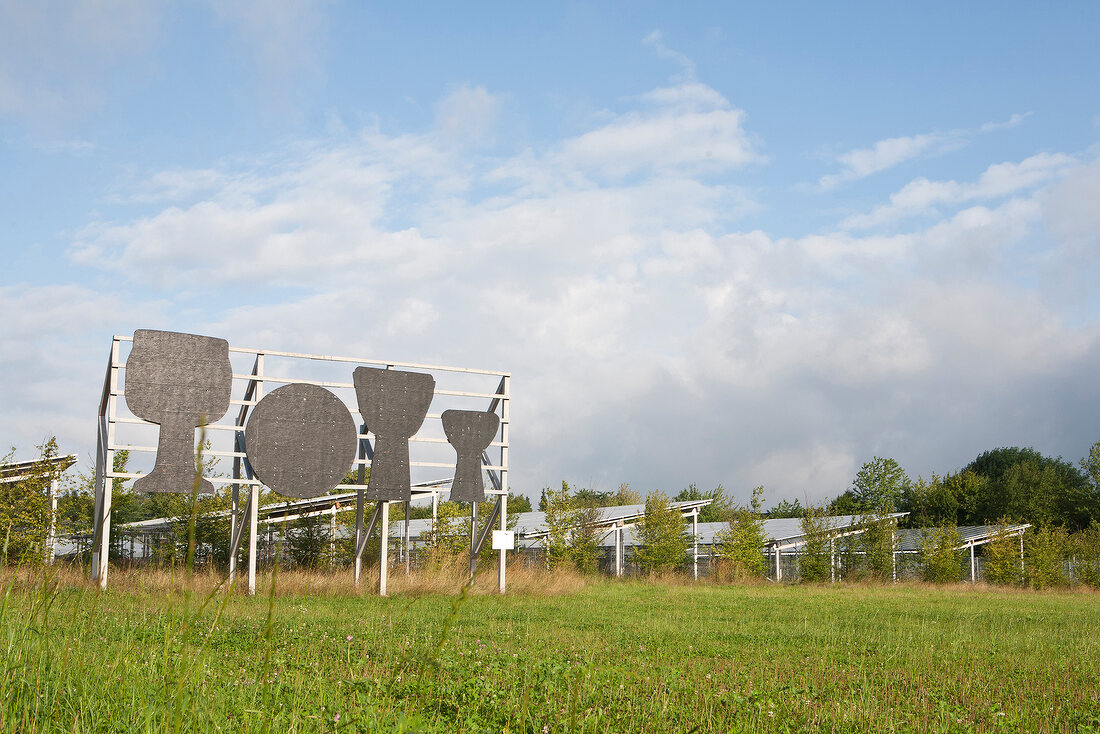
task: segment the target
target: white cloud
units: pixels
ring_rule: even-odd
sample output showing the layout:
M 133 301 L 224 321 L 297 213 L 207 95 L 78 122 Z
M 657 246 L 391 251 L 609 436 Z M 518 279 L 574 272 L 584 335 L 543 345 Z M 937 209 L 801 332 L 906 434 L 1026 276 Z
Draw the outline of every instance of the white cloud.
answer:
M 1036 426 L 1061 439 L 1085 423 L 1045 424 L 1051 393 L 1091 380 L 1100 362 L 1100 324 L 1092 317 L 1069 319 L 1055 300 L 1065 281 L 1035 281 L 1035 264 L 1089 233 L 1096 171 L 1056 152 L 989 167 L 972 182 L 925 182 L 905 188 L 890 205 L 925 208 L 930 220 L 906 234 L 866 234 L 838 229 L 791 237 L 740 229 L 735 213 L 752 206 L 741 191 L 698 161 L 698 149 L 715 136 L 739 143 L 720 168 L 728 173 L 759 154 L 743 138 L 742 123 L 684 135 L 667 152 L 641 134 L 609 152 L 592 142 L 626 130 L 690 129 L 697 116 L 737 112 L 710 87 L 682 83 L 633 99 L 637 106 L 576 137 L 501 159 L 474 147 L 457 154 L 440 127 L 421 135 L 388 135 L 374 128 L 290 147 L 274 156 L 152 175 L 145 198 L 126 200 L 142 213 L 90 224 L 73 245 L 73 261 L 136 286 L 151 282 L 163 289 L 168 304 L 126 304 L 127 321 L 225 336 L 236 344 L 331 354 L 366 354 L 412 361 L 507 369 L 513 373 L 513 486 L 528 493 L 562 479 L 674 491 L 692 481 L 741 491 L 762 482 L 772 498 L 784 496 L 819 501 L 846 488 L 857 465 L 874 454 L 894 456 L 914 473 L 950 469 L 1000 441 L 1044 446 Z M 61 366 L 11 366 L 12 380 L 41 391 L 60 379 Z M 89 333 L 118 322 L 114 306 L 82 293 L 70 298 L 94 317 Z M 95 390 L 102 358 L 94 349 L 85 383 L 65 387 L 71 403 Z M 207 300 L 221 304 L 183 318 L 176 311 Z M 10 338 L 33 339 L 45 316 Z M 49 314 L 42 300 L 9 306 Z
M 0 102 L 0 115 L 9 115 L 41 125 L 55 125 L 102 104 L 109 74 L 119 65 L 147 53 L 155 42 L 162 21 L 163 7 L 135 0 L 113 0 L 107 3 L 91 0 L 63 3 L 46 0 L 30 3 L 13 0 L 0 0 Z
M 651 46 L 660 58 L 670 59 L 680 66 L 681 72 L 678 78 L 687 81 L 695 79 L 696 67 L 694 61 L 684 54 L 670 48 L 664 43 L 662 31 L 654 30 L 643 39 L 644 44 Z
M 642 172 L 676 169 L 722 171 L 764 161 L 743 127 L 745 113 L 731 106 L 728 101 L 714 90 L 692 82 L 682 86 L 654 90 L 642 98 L 654 107 L 621 114 L 601 127 L 566 141 L 562 146 L 561 155 L 565 163 L 580 170 L 614 178 Z
M 855 149 L 839 155 L 834 159 L 843 167 L 839 173 L 824 175 L 819 181 L 819 187 L 823 189 L 831 189 L 845 182 L 861 179 L 885 170 L 929 152 L 941 152 L 963 144 L 958 134 L 929 133 L 920 135 L 889 138 L 877 142 L 869 148 Z
M 322 74 L 322 54 L 326 46 L 322 38 L 326 25 L 326 18 L 321 8 L 327 3 L 318 0 L 211 0 L 210 7 L 216 18 L 236 32 L 239 47 L 246 52 L 261 81 L 264 94 L 269 99 L 280 99 L 297 90 L 297 85 L 304 80 L 316 78 Z
M 841 225 L 848 229 L 865 229 L 892 222 L 904 217 L 922 213 L 938 205 L 954 206 L 968 202 L 988 200 L 1013 194 L 1046 183 L 1063 175 L 1076 164 L 1076 159 L 1063 153 L 1040 153 L 1018 162 L 1006 162 L 989 166 L 975 182 L 965 183 L 953 181 L 930 181 L 924 178 L 915 179 L 890 196 L 890 203 L 876 207 L 871 213 L 851 216 Z
M 443 136 L 450 140 L 458 142 L 476 142 L 485 138 L 492 130 L 497 120 L 501 103 L 499 96 L 490 93 L 482 86 L 464 84 L 454 87 L 436 106 L 436 124 Z
M 1013 113 L 1008 120 L 1000 122 L 988 122 L 980 126 L 980 132 L 989 132 L 1014 128 L 1018 126 L 1028 117 L 1032 115 L 1031 111 L 1024 113 Z

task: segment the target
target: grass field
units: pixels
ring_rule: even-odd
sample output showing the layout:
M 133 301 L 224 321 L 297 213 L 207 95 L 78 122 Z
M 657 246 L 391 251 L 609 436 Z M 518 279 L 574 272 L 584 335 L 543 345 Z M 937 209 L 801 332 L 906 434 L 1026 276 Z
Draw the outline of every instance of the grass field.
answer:
M 729 586 L 609 581 L 551 585 L 531 577 L 509 596 L 421 594 L 379 598 L 347 592 L 347 576 L 308 581 L 282 574 L 272 595 L 209 594 L 210 580 L 195 579 L 191 593 L 170 589 L 179 579 L 136 573 L 114 579 L 112 590 L 99 595 L 70 575 L 50 582 L 9 579 L 0 611 L 0 731 L 276 731 L 713 732 L 742 731 L 1100 731 L 1100 594 L 911 586 Z

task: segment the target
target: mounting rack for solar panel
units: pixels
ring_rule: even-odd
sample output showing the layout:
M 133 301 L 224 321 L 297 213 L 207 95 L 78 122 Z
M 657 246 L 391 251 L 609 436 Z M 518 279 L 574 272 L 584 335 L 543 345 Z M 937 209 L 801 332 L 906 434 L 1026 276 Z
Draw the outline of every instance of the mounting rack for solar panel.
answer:
M 233 406 L 237 406 L 236 416 L 231 410 L 218 421 L 205 427 L 208 432 L 232 432 L 232 450 L 208 450 L 205 455 L 234 460 L 232 477 L 205 477 L 213 483 L 232 486 L 229 581 L 235 580 L 237 555 L 248 529 L 248 593 L 256 593 L 258 494 L 264 486 L 253 474 L 244 451 L 244 430 L 250 410 L 261 400 L 266 384 L 305 383 L 354 394 L 350 374 L 357 365 L 428 372 L 437 380 L 433 401 L 440 396 L 457 403 L 489 401 L 488 410 L 501 418 L 498 433 L 481 458 L 490 482 L 485 495 L 497 497 L 484 531 L 477 534 L 477 504 L 471 512 L 471 575 L 476 569 L 478 554 L 493 524 L 499 521 L 499 530 L 506 530 L 510 417 L 510 372 L 421 364 L 397 361 L 245 348 L 229 346 L 230 355 L 252 356 L 252 370 L 248 373 L 233 372 Z M 106 587 L 111 526 L 112 480 L 141 478 L 145 473 L 113 470 L 115 453 L 122 450 L 138 454 L 156 454 L 156 446 L 120 442 L 118 433 L 130 426 L 155 426 L 129 413 L 124 398 L 125 349 L 133 341 L 131 336 L 115 335 L 112 342 L 98 411 L 93 544 L 91 578 Z M 356 493 L 356 535 L 354 551 L 354 581 L 360 583 L 366 542 L 376 526 L 382 527 L 378 593 L 386 595 L 388 571 L 388 528 L 390 502 L 377 502 L 367 525 L 363 492 L 374 449 L 373 436 L 361 422 L 358 435 L 358 484 L 338 484 L 337 489 Z M 301 379 L 265 373 L 265 358 L 278 358 L 299 365 L 316 366 L 334 363 L 347 364 L 348 381 Z M 410 439 L 411 468 L 454 468 L 454 462 L 429 461 L 417 457 L 417 448 L 449 443 L 445 438 L 426 436 L 423 429 Z M 413 485 L 412 499 L 432 498 L 434 502 L 450 479 L 426 487 Z M 456 380 L 463 375 L 467 380 L 485 381 L 492 391 L 448 388 L 448 378 Z M 502 594 L 506 586 L 506 550 L 499 550 L 498 589 Z M 424 426 L 440 424 L 440 412 L 429 410 Z M 345 401 L 354 416 L 359 414 L 354 398 Z M 241 488 L 248 490 L 245 505 L 241 508 Z M 410 504 L 405 502 L 406 519 Z

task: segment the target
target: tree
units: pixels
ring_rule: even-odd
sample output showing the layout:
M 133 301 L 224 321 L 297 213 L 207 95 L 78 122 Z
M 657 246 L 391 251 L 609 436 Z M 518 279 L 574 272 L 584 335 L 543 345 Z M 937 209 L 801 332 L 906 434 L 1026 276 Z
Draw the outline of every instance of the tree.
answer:
M 762 552 L 766 537 L 763 527 L 763 519 L 761 514 L 763 486 L 754 487 L 748 506 L 734 506 L 734 517 L 729 522 L 729 528 L 716 534 L 717 550 L 716 554 L 733 578 L 738 579 L 764 576 L 766 569 L 766 563 Z
M 647 497 L 645 505 L 645 515 L 635 525 L 635 534 L 640 541 L 635 551 L 635 560 L 644 571 L 651 573 L 665 572 L 681 566 L 685 562 L 685 558 L 690 542 L 685 530 L 683 518 L 678 510 L 670 506 L 666 496 L 658 492 L 652 492 Z
M 892 520 L 884 520 L 879 517 L 868 516 L 861 519 L 860 524 L 865 530 L 857 536 L 859 545 L 866 560 L 868 575 L 879 580 L 889 580 L 893 577 L 894 563 L 894 524 Z
M 1076 562 L 1074 567 L 1076 576 L 1080 581 L 1093 587 L 1100 587 L 1100 521 L 1093 521 L 1092 525 L 1074 535 L 1072 548 Z
M 562 481 L 561 489 L 557 490 L 544 488 L 540 502 L 540 508 L 544 512 L 547 529 L 547 535 L 543 542 L 547 569 L 552 571 L 569 561 L 569 551 L 570 529 L 572 521 L 572 509 L 570 488 L 567 482 Z
M 509 491 L 508 498 L 508 511 L 509 515 L 533 511 L 530 499 L 524 495 L 514 494 Z
M 1064 564 L 1068 556 L 1069 542 L 1067 533 L 1063 527 L 1038 527 L 1025 534 L 1025 582 L 1035 589 L 1042 589 L 1069 584 L 1065 573 Z
M 712 500 L 709 504 L 700 509 L 699 522 L 729 522 L 733 520 L 738 509 L 732 499 L 725 492 L 721 484 L 712 490 L 703 492 L 693 482 L 689 487 L 682 491 L 674 497 L 672 501 Z
M 468 516 L 458 502 L 445 501 L 438 503 L 436 516 L 428 537 L 427 547 L 430 554 L 437 559 L 456 556 L 466 551 L 469 546 L 469 533 Z
M 1061 458 L 1050 458 L 1031 448 L 1010 447 L 983 452 L 966 469 L 989 479 L 985 490 L 978 498 L 967 520 L 968 524 L 981 524 L 1004 516 L 1015 522 L 1029 522 L 1046 525 L 1064 525 L 1071 529 L 1081 529 L 1100 516 L 1100 504 L 1085 472 Z
M 983 569 L 984 580 L 988 583 L 1002 585 L 1016 585 L 1023 582 L 1023 570 L 1019 550 L 1019 541 L 1017 537 L 1007 533 L 1008 521 L 1002 520 L 997 525 L 992 540 L 984 546 L 983 551 L 984 562 Z
M 904 490 L 909 483 L 908 477 L 899 464 L 892 458 L 882 458 L 876 456 L 870 461 L 863 464 L 853 481 L 851 490 L 856 501 L 862 511 L 883 514 L 893 512 L 899 504 Z
M 936 528 L 924 529 L 918 551 L 918 555 L 924 580 L 938 584 L 958 582 L 963 579 L 963 570 L 960 553 L 957 549 L 962 542 L 956 527 L 945 526 Z
M 804 516 L 805 510 L 798 499 L 792 501 L 782 500 L 766 513 L 769 518 L 800 518 Z
M 45 556 L 51 508 L 48 493 L 51 482 L 56 478 L 57 474 L 52 462 L 58 455 L 57 441 L 51 436 L 38 449 L 39 457 L 21 481 L 0 483 L 0 562 L 11 562 L 17 564 L 40 564 Z M 14 454 L 13 449 L 1 462 L 9 464 Z
M 600 555 L 600 539 L 603 533 L 597 525 L 601 515 L 598 507 L 590 502 L 577 505 L 576 500 L 570 518 L 571 525 L 568 535 L 568 556 L 576 570 L 584 574 L 591 574 L 597 572 Z
M 933 474 L 930 482 L 921 477 L 903 489 L 897 510 L 910 513 L 906 519 L 908 526 L 917 528 L 956 524 L 960 521 L 960 511 L 961 507 L 958 495 L 948 483 L 946 479 Z M 967 473 L 964 483 L 979 478 L 972 473 Z
M 832 562 L 833 556 L 829 528 L 827 524 L 825 508 L 811 506 L 806 508 L 800 523 L 804 539 L 801 553 L 799 557 L 799 577 L 801 582 L 816 582 L 830 580 L 832 573 Z

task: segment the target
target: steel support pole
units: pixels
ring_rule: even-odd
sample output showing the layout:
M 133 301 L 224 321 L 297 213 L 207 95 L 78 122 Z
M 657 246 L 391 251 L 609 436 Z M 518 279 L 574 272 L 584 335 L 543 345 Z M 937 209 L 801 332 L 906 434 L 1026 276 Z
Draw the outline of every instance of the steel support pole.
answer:
M 477 558 L 478 554 L 477 541 L 477 525 L 478 513 L 477 502 L 471 502 L 470 539 L 470 546 L 469 569 L 470 576 L 473 577 L 477 569 Z
M 255 595 L 257 580 L 258 531 L 258 510 L 260 489 L 259 485 L 250 485 L 248 507 L 248 530 L 249 534 L 248 555 L 247 588 L 248 595 Z
M 835 543 L 835 538 L 830 537 L 830 561 L 831 583 L 835 583 L 836 579 L 836 566 Z
M 47 549 L 46 553 L 48 565 L 52 565 L 55 563 L 56 529 L 57 507 L 58 503 L 57 492 L 57 480 L 52 477 L 49 486 L 50 514 L 47 541 Z
M 892 565 L 892 581 L 897 582 L 897 569 L 896 534 L 896 524 L 891 530 Z
M 257 579 L 258 512 L 261 486 L 257 484 L 251 484 L 249 490 L 249 510 L 248 514 L 249 532 L 248 573 L 248 595 L 255 595 Z M 254 397 L 257 402 L 262 398 L 263 387 L 264 353 L 258 353 L 255 361 L 254 372 L 256 377 Z M 255 478 L 250 466 L 246 464 L 246 475 L 250 478 Z
M 781 557 L 781 552 L 777 544 L 775 547 L 775 560 L 776 580 L 781 582 L 782 578 Z
M 972 543 L 970 549 L 970 582 L 975 584 L 976 580 L 976 568 L 975 547 Z
M 624 570 L 624 540 L 623 536 L 624 530 L 623 526 L 620 522 L 615 528 L 615 571 L 616 577 L 622 577 Z
M 693 557 L 693 579 L 698 581 L 698 508 L 695 508 L 692 514 Z
M 389 502 L 385 501 L 381 501 L 380 530 L 381 535 L 380 542 L 379 596 L 387 596 L 388 568 L 388 545 L 389 535 L 388 531 L 389 521 Z
M 330 509 L 330 559 L 329 563 L 330 567 L 335 566 L 336 556 L 336 534 L 337 530 L 336 517 L 336 506 L 334 503 Z
M 411 509 L 411 501 L 404 501 L 405 511 L 403 538 L 403 549 L 405 568 L 405 574 L 408 575 L 411 569 L 410 548 L 410 531 Z
M 506 590 L 506 549 L 501 548 L 499 551 L 498 568 L 498 593 L 504 594 Z M 502 532 L 507 530 L 507 494 L 501 496 L 500 501 L 501 505 L 499 521 L 499 528 Z
M 1021 531 L 1019 536 L 1020 556 L 1020 569 L 1022 577 L 1026 572 L 1025 568 L 1024 551 L 1024 542 L 1023 531 Z
M 239 485 L 233 484 L 231 490 L 230 533 L 230 541 L 231 551 L 229 555 L 228 582 L 231 587 L 235 581 L 237 562 L 236 553 L 232 550 L 235 547 L 234 542 L 237 538 L 238 527 L 241 521 L 239 514 L 239 508 L 240 490 Z M 233 479 L 240 479 L 239 458 L 235 458 L 234 462 Z

